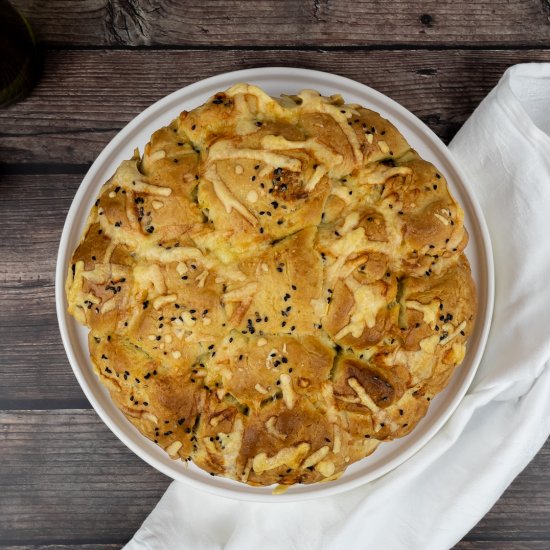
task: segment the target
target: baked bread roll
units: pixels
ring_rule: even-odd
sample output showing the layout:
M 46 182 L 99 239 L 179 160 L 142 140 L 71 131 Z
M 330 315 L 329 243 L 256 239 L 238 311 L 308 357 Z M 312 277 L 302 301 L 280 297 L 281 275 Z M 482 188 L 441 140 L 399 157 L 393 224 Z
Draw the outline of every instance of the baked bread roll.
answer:
M 456 366 L 462 362 L 476 313 L 476 291 L 464 250 L 468 239 L 461 210 L 437 168 L 420 157 L 391 123 L 369 109 L 309 90 L 275 99 L 253 86 L 239 83 L 154 133 L 141 156 L 123 162 L 101 190 L 68 270 L 66 289 L 70 313 L 89 330 L 89 349 L 95 371 L 119 408 L 143 435 L 160 445 L 172 458 L 193 462 L 207 472 L 257 486 L 319 482 L 338 478 L 348 466 L 372 453 L 380 442 L 407 435 L 426 413 L 430 400 L 445 387 Z

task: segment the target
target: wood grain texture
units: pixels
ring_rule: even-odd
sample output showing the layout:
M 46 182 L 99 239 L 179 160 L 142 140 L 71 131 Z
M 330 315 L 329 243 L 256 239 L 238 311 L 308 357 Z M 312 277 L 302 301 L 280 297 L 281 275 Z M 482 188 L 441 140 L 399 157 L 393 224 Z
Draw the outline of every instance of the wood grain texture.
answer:
M 451 0 L 426 0 L 381 2 L 377 0 L 276 0 L 227 0 L 223 2 L 215 0 L 163 0 L 90 0 L 75 2 L 56 0 L 41 2 L 34 0 L 15 0 L 14 4 L 28 17 L 39 35 L 50 46 L 204 46 L 208 47 L 235 46 L 253 47 L 292 46 L 348 46 L 427 45 L 464 46 L 481 45 L 536 46 L 547 45 L 550 39 L 549 6 L 545 0 L 470 0 L 466 2 Z
M 12 176 L 0 177 L 0 218 L 2 226 L 2 237 L 0 241 L 0 357 L 0 407 L 30 408 L 52 399 L 50 406 L 88 406 L 69 365 L 61 343 L 55 310 L 54 291 L 54 275 L 57 251 L 65 216 L 82 177 L 74 175 L 54 175 L 45 176 Z
M 212 75 L 245 68 L 279 65 L 308 68 L 336 73 L 369 85 L 395 99 L 422 119 L 445 141 L 449 141 L 482 99 L 498 81 L 505 69 L 512 64 L 531 61 L 550 61 L 550 49 L 539 51 L 470 51 L 466 50 L 424 51 L 409 50 L 360 52 L 306 51 L 224 51 L 215 53 L 203 51 L 58 51 L 47 54 L 44 78 L 31 96 L 20 104 L 0 112 L 0 165 L 14 163 L 61 163 L 82 165 L 91 163 L 114 135 L 130 120 L 155 101 L 188 84 Z
M 70 543 L 55 544 L 57 543 L 34 544 L 22 545 L 18 543 L 15 545 L 10 544 L 8 545 L 1 545 L 2 550 L 120 550 L 122 545 L 119 543 L 103 543 L 81 544 L 77 542 L 76 543 L 68 542 Z
M 57 544 L 67 543 L 110 544 L 117 543 L 120 547 L 138 527 L 168 486 L 170 480 L 146 464 L 122 445 L 92 411 L 70 411 L 58 410 L 9 413 L 0 413 L 0 545 Z
M 103 549 L 114 543 L 121 545 L 131 537 L 166 489 L 169 479 L 157 472 L 126 449 L 104 425 L 93 411 L 57 411 L 34 411 L 0 412 L 0 547 L 43 548 L 62 550 L 86 544 Z M 491 511 L 456 548 L 460 550 L 495 548 L 511 549 L 524 548 L 539 549 L 550 544 L 550 482 L 547 469 L 550 459 L 550 441 L 507 491 Z

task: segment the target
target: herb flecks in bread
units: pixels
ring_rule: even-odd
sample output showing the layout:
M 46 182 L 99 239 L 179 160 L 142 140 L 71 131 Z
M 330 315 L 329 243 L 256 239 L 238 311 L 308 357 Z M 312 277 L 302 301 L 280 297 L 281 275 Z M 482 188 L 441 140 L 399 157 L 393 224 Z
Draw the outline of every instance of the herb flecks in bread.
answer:
M 339 95 L 324 97 L 311 89 L 275 100 L 253 85 L 238 84 L 154 133 L 141 158 L 137 150 L 102 188 L 69 268 L 66 287 L 70 314 L 90 328 L 89 349 L 95 370 L 128 420 L 175 459 L 190 460 L 208 472 L 255 485 L 310 483 L 338 478 L 347 466 L 373 452 L 380 442 L 408 434 L 427 411 L 430 399 L 443 389 L 463 357 L 476 312 L 475 288 L 464 251 L 468 239 L 460 207 L 450 194 L 444 178 L 432 164 L 421 159 L 392 124 L 373 111 L 345 103 Z

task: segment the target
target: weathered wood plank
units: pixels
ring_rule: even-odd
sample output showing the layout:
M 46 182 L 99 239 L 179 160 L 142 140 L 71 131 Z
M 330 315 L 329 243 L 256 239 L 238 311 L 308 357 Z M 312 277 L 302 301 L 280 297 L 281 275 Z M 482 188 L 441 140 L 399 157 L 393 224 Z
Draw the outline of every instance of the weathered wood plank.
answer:
M 525 540 L 503 541 L 500 540 L 492 541 L 483 540 L 476 541 L 464 540 L 453 547 L 453 550 L 526 550 L 547 550 L 550 546 L 550 540 Z M 477 534 L 477 529 L 472 532 Z
M 119 543 L 98 543 L 82 544 L 77 542 L 73 543 L 52 544 L 48 543 L 44 544 L 38 544 L 22 545 L 18 543 L 15 545 L 3 546 L 5 545 L 0 546 L 4 550 L 120 550 L 122 545 Z
M 130 538 L 164 492 L 169 480 L 136 457 L 119 442 L 92 411 L 59 411 L 42 411 L 0 412 L 0 537 L 1 545 L 60 550 L 83 543 L 105 548 L 114 543 L 121 544 Z M 520 548 L 540 549 L 542 542 L 550 542 L 550 441 L 512 485 L 486 517 L 456 548 L 467 550 L 482 548 Z
M 66 358 L 61 342 L 57 325 L 54 296 L 54 274 L 57 251 L 65 217 L 81 177 L 74 175 L 50 175 L 46 176 L 6 176 L 0 179 L 0 218 L 2 222 L 2 237 L 0 241 L 0 302 L 0 399 L 3 407 L 18 407 L 26 403 L 26 408 L 33 408 L 32 401 L 43 402 L 52 399 L 51 406 L 87 406 L 85 400 Z
M 182 2 L 175 0 L 89 0 L 77 2 L 58 0 L 39 2 L 32 0 L 15 0 L 14 4 L 28 17 L 39 35 L 47 44 L 59 46 L 160 46 L 290 46 L 453 45 L 547 45 L 550 38 L 549 7 L 545 0 L 472 0 L 464 3 L 451 0 L 405 1 L 381 2 L 377 0 L 309 0 L 305 1 L 287 0 L 241 0 L 193 0 Z
M 64 543 L 122 544 L 133 534 L 164 492 L 170 480 L 143 462 L 124 447 L 99 419 L 93 411 L 37 411 L 33 412 L 0 413 L 0 537 L 1 545 Z
M 371 86 L 398 101 L 428 123 L 439 136 L 448 141 L 498 80 L 507 67 L 516 63 L 532 61 L 550 61 L 550 49 L 541 51 L 473 51 L 461 50 L 439 51 L 252 51 L 103 51 L 57 51 L 48 53 L 44 76 L 31 97 L 9 109 L 0 112 L 0 165 L 10 163 L 91 163 L 112 137 L 128 122 L 150 104 L 171 92 L 203 78 L 228 71 L 260 66 L 286 65 L 335 72 Z

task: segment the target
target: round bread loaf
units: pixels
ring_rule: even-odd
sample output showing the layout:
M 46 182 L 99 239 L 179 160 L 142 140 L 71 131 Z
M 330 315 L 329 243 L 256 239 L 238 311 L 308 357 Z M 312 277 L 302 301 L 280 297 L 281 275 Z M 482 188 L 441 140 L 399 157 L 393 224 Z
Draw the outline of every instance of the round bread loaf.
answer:
M 253 485 L 309 483 L 337 479 L 350 464 L 372 453 L 380 442 L 407 435 L 427 411 L 430 399 L 443 389 L 465 353 L 465 344 L 474 322 L 477 296 L 464 250 L 468 239 L 460 207 L 450 194 L 444 177 L 433 165 L 420 158 L 394 126 L 377 113 L 355 104 L 345 104 L 340 95 L 324 97 L 311 89 L 275 100 L 255 86 L 239 83 L 154 133 L 144 152 L 124 162 L 102 188 L 68 270 L 66 288 L 70 314 L 90 329 L 89 344 L 92 363 L 116 404 L 141 433 L 159 445 L 174 459 L 191 460 L 205 471 Z

